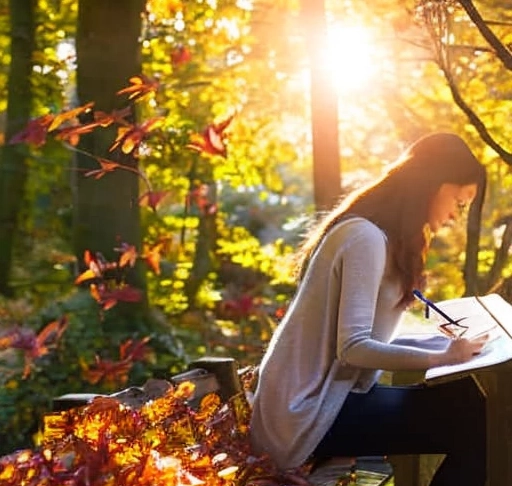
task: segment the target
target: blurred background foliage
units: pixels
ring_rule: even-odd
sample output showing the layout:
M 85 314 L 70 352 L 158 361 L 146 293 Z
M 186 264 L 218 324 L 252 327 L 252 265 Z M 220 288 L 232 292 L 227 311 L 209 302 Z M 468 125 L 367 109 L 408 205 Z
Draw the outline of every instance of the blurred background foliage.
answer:
M 243 366 L 257 363 L 271 334 L 293 294 L 292 256 L 305 229 L 318 211 L 311 171 L 325 162 L 312 157 L 309 65 L 301 3 L 291 0 L 156 0 L 124 2 L 106 31 L 106 42 L 125 34 L 125 18 L 141 18 L 133 32 L 139 49 L 108 53 L 106 48 L 77 55 L 76 46 L 88 49 L 84 8 L 90 23 L 104 24 L 105 11 L 86 0 L 0 0 L 0 131 L 3 137 L 0 164 L 0 403 L 0 455 L 35 444 L 41 416 L 51 408 L 51 398 L 70 392 L 113 392 L 130 385 L 140 385 L 150 377 L 166 378 L 184 369 L 189 361 L 205 355 L 231 355 Z M 326 87 L 336 87 L 341 185 L 335 199 L 379 176 L 407 144 L 427 132 L 442 130 L 460 133 L 488 168 L 489 184 L 480 226 L 477 280 L 470 285 L 482 292 L 495 290 L 510 298 L 508 246 L 510 171 L 508 127 L 510 68 L 498 59 L 458 2 L 423 2 L 380 0 L 373 2 L 324 2 L 329 28 L 328 44 L 313 53 L 326 65 Z M 116 90 L 130 86 L 128 75 L 121 85 L 94 82 L 94 76 L 109 78 L 108 55 L 112 63 L 123 56 L 141 68 L 130 75 L 158 81 L 158 88 L 135 101 L 126 100 L 139 124 L 161 116 L 162 124 L 143 141 L 132 163 L 142 177 L 130 173 L 140 192 L 125 196 L 125 181 L 114 171 L 88 183 L 95 184 L 108 206 L 91 211 L 88 198 L 75 198 L 85 174 L 76 159 L 97 142 L 75 146 L 48 136 L 43 144 L 9 144 L 9 138 L 38 116 L 63 112 L 97 100 L 117 106 Z M 136 245 L 139 257 L 158 247 L 158 266 L 140 266 L 143 303 L 117 302 L 110 309 L 95 300 L 88 284 L 74 282 L 85 269 L 83 248 L 111 259 L 121 244 Z M 467 230 L 460 224 L 438 234 L 429 257 L 429 294 L 434 300 L 460 296 L 469 288 L 465 272 Z M 90 216 L 90 225 L 109 226 L 107 217 L 133 220 L 135 242 L 125 235 L 106 241 L 93 233 L 76 241 L 77 214 Z M 490 1 L 477 3 L 503 45 L 509 45 L 512 12 L 505 2 Z M 25 357 L 43 330 L 66 315 L 66 329 L 53 348 L 30 362 L 29 372 L 24 375 Z M 222 151 L 191 150 L 191 137 L 228 120 Z M 15 54 L 30 59 L 29 85 L 21 95 L 13 87 L 22 86 L 13 62 Z M 99 98 L 80 99 L 84 81 L 96 86 Z M 473 111 L 479 125 L 457 101 L 458 94 Z M 33 341 L 8 341 L 14 330 Z M 102 147 L 88 156 L 96 169 Z M 33 35 L 33 45 L 18 44 Z M 23 106 L 29 95 L 29 113 Z

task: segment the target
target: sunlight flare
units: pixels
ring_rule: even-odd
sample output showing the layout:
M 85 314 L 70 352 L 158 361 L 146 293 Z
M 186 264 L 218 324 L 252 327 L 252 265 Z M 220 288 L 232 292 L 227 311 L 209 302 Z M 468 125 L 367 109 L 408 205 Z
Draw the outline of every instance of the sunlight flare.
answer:
M 328 45 L 325 51 L 324 61 L 327 69 L 331 72 L 332 80 L 340 95 L 348 94 L 366 88 L 377 73 L 378 67 L 376 60 L 376 51 L 370 30 L 362 26 L 334 24 L 329 28 L 328 37 Z

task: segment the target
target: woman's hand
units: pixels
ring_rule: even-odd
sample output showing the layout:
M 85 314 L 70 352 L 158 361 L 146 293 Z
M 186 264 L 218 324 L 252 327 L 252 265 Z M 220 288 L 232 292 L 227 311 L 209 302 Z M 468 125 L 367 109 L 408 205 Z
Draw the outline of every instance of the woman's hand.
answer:
M 447 362 L 442 364 L 457 364 L 466 362 L 476 355 L 480 353 L 488 341 L 489 337 L 489 334 L 484 334 L 472 339 L 461 338 L 452 340 L 450 343 L 443 356 Z

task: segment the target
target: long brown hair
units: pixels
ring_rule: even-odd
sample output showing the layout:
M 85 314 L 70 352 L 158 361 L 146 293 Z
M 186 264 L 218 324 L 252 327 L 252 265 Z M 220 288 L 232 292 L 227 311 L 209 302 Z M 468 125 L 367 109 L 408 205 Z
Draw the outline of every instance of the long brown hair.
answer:
M 424 288 L 425 277 L 424 272 L 425 256 L 429 243 L 425 233 L 428 221 L 429 207 L 433 198 L 442 184 L 449 183 L 460 185 L 467 185 L 476 183 L 480 190 L 485 190 L 486 178 L 485 169 L 475 157 L 467 145 L 459 136 L 449 133 L 435 133 L 421 138 L 405 150 L 384 176 L 372 184 L 350 195 L 318 222 L 301 245 L 297 254 L 297 268 L 299 279 L 303 276 L 310 258 L 324 236 L 337 222 L 348 215 L 355 215 L 366 218 L 381 228 L 386 234 L 396 272 L 402 282 L 403 296 L 399 305 L 405 305 L 412 301 L 412 288 Z

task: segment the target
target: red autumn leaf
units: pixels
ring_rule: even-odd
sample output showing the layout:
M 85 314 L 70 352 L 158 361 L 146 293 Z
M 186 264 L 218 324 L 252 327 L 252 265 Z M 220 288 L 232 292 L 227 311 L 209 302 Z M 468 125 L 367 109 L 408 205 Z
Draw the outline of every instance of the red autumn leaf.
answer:
M 130 78 L 129 81 L 131 85 L 118 91 L 116 95 L 127 94 L 129 99 L 138 99 L 147 95 L 151 93 L 156 92 L 159 86 L 158 81 L 150 79 L 150 78 L 144 75 L 138 75 Z
M 222 134 L 227 128 L 231 123 L 235 115 L 231 115 L 222 121 L 213 125 L 213 127 L 217 133 Z
M 37 335 L 35 345 L 32 350 L 32 356 L 35 358 L 40 357 L 49 352 L 50 348 L 55 346 L 60 339 L 67 328 L 68 324 L 67 316 L 63 316 L 58 320 L 52 321 L 43 328 Z
M 103 256 L 99 253 L 93 254 L 89 250 L 85 250 L 84 255 L 84 262 L 87 268 L 84 272 L 79 275 L 75 280 L 75 284 L 78 284 L 88 280 L 99 278 L 103 277 L 105 271 L 112 270 L 116 269 L 118 266 L 117 262 L 107 262 Z
M 83 372 L 84 379 L 91 384 L 96 384 L 102 381 L 114 385 L 123 385 L 127 383 L 129 371 L 131 370 L 133 363 L 131 360 L 124 360 L 120 361 L 104 360 L 98 356 L 96 356 L 94 365 L 87 365 Z
M 90 268 L 97 272 L 98 275 L 101 275 L 104 271 L 117 268 L 117 262 L 107 262 L 101 253 L 97 252 L 94 254 L 88 250 L 84 251 L 84 263 Z
M 159 243 L 152 247 L 146 246 L 144 253 L 142 257 L 146 263 L 155 274 L 159 275 L 161 271 L 160 269 L 161 253 L 163 247 L 163 243 Z
M 140 290 L 128 285 L 123 285 L 116 288 L 110 289 L 103 284 L 90 284 L 90 290 L 91 296 L 99 303 L 104 311 L 108 310 L 115 306 L 119 302 L 139 302 L 142 298 L 142 293 Z
M 121 248 L 116 248 L 115 250 L 121 253 L 118 264 L 121 269 L 127 265 L 133 267 L 138 257 L 138 253 L 135 246 L 123 243 Z
M 204 214 L 215 214 L 217 207 L 211 200 L 209 196 L 210 193 L 208 184 L 202 184 L 197 187 L 189 192 L 186 199 L 186 205 L 189 206 L 193 204 Z
M 90 284 L 90 293 L 93 298 L 97 303 L 101 305 L 102 310 L 109 310 L 117 304 L 117 300 L 115 298 L 106 296 L 103 283 L 102 285 Z
M 85 113 L 91 110 L 94 105 L 94 102 L 89 102 L 89 103 L 73 109 L 65 111 L 55 115 L 52 122 L 48 129 L 48 133 L 56 129 L 63 123 L 66 121 L 72 120 L 79 116 L 80 114 Z
M 48 128 L 52 123 L 55 115 L 48 114 L 37 118 L 28 122 L 24 129 L 13 136 L 9 141 L 10 144 L 23 143 L 28 143 L 37 146 L 42 146 L 46 141 L 46 137 L 48 132 Z
M 225 141 L 225 131 L 233 119 L 233 115 L 219 123 L 208 125 L 201 134 L 191 134 L 191 143 L 187 145 L 187 147 L 197 151 L 211 155 L 220 155 L 226 158 L 227 152 Z
M 85 250 L 84 255 L 84 262 L 88 268 L 83 272 L 76 278 L 74 283 L 77 284 L 81 283 L 85 281 L 101 277 L 103 270 L 103 265 L 99 262 L 97 258 L 93 256 L 89 250 Z
M 119 355 L 121 360 L 132 360 L 133 362 L 146 360 L 151 351 L 147 344 L 151 338 L 147 336 L 140 340 L 135 340 L 129 339 L 120 344 L 119 351 Z
M 23 379 L 29 376 L 33 361 L 49 353 L 51 349 L 55 347 L 66 329 L 68 324 L 67 316 L 63 316 L 61 319 L 53 321 L 48 324 L 38 333 L 30 328 L 16 326 L 16 327 L 6 330 L 0 334 L 0 350 L 11 349 L 16 349 L 23 352 L 25 361 Z
M 120 166 L 120 164 L 109 160 L 98 157 L 96 159 L 102 168 L 98 169 L 94 169 L 89 171 L 84 174 L 86 178 L 92 176 L 97 180 L 104 176 L 106 173 L 112 172 Z
M 104 295 L 109 298 L 114 298 L 120 302 L 137 302 L 141 301 L 142 297 L 142 292 L 138 289 L 135 288 L 128 285 L 124 285 L 117 288 L 110 290 L 105 291 Z
M 255 309 L 254 302 L 254 297 L 245 294 L 236 298 L 224 300 L 220 305 L 225 314 L 235 319 L 245 318 L 249 316 L 253 313 Z
M 275 317 L 278 319 L 282 319 L 284 316 L 286 312 L 286 307 L 278 307 L 275 311 Z
M 162 125 L 164 118 L 162 117 L 158 117 L 147 120 L 139 125 L 133 125 L 130 127 L 123 127 L 119 128 L 117 136 L 109 151 L 112 151 L 119 147 L 120 147 L 123 153 L 128 154 L 136 150 L 147 136 L 150 131 Z
M 16 326 L 3 331 L 0 335 L 0 350 L 4 350 L 9 348 L 18 349 L 27 352 L 33 357 L 39 357 L 47 353 L 50 346 L 53 346 L 61 337 L 67 326 L 67 319 L 65 316 L 58 320 L 53 321 L 48 324 L 37 334 L 32 328 Z
M 177 67 L 181 65 L 185 64 L 191 60 L 191 55 L 190 51 L 186 46 L 180 45 L 175 48 L 171 53 L 171 61 L 173 66 Z
M 160 203 L 169 193 L 169 191 L 149 191 L 139 196 L 139 206 L 147 206 L 156 211 L 157 207 Z
M 94 113 L 94 117 L 95 121 L 99 126 L 103 127 L 107 127 L 112 124 L 116 123 L 120 125 L 126 125 L 130 123 L 125 118 L 131 114 L 131 107 L 129 106 L 119 110 L 113 110 L 112 112 L 108 113 L 99 110 Z
M 92 132 L 96 128 L 100 125 L 97 123 L 89 123 L 91 124 L 77 125 L 66 127 L 59 129 L 55 136 L 56 140 L 66 141 L 73 146 L 78 145 L 81 135 Z
M 205 153 L 211 155 L 220 155 L 225 157 L 227 154 L 227 150 L 222 137 L 218 135 L 212 127 L 207 127 L 203 133 L 199 134 L 192 134 L 190 138 L 190 142 L 187 147 L 202 153 Z

